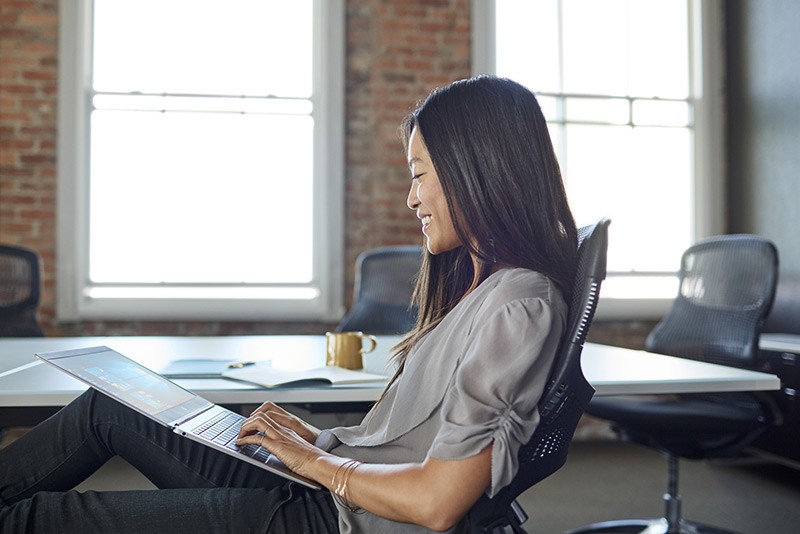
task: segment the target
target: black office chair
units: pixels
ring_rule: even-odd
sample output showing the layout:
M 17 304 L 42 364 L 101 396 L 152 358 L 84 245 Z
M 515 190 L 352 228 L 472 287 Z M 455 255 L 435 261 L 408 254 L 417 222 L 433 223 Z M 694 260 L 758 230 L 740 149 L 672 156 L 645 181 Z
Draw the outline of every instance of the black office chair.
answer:
M 23 247 L 8 245 L 0 245 L 0 337 L 40 337 L 44 335 L 36 316 L 40 298 L 40 263 L 38 255 L 33 251 Z
M 491 499 L 484 494 L 468 513 L 472 534 L 526 533 L 521 525 L 527 520 L 527 516 L 515 499 L 524 491 L 561 468 L 566 461 L 569 446 L 579 420 L 595 391 L 583 376 L 580 360 L 582 349 L 594 315 L 601 284 L 606 275 L 606 259 L 609 219 L 602 219 L 596 223 L 579 229 L 579 253 L 578 268 L 569 307 L 568 325 L 551 372 L 550 380 L 538 404 L 540 421 L 530 441 L 519 450 L 519 470 L 512 482 Z
M 679 292 L 666 316 L 657 324 L 645 342 L 648 351 L 730 366 L 757 369 L 758 341 L 761 327 L 773 301 L 778 273 L 777 250 L 771 242 L 753 235 L 725 235 L 702 241 L 683 252 L 679 274 Z M 622 439 L 658 450 L 668 458 L 668 491 L 664 496 L 666 514 L 662 518 L 600 522 L 574 530 L 570 534 L 605 532 L 624 533 L 729 533 L 723 529 L 692 522 L 682 518 L 678 490 L 678 458 L 698 459 L 734 456 L 780 418 L 768 396 L 750 392 L 738 393 L 729 392 L 648 398 L 624 397 L 599 397 L 592 400 L 587 410 L 589 414 L 610 421 Z
M 417 312 L 411 303 L 416 277 L 420 267 L 423 251 L 421 246 L 388 246 L 364 251 L 357 257 L 353 307 L 337 326 L 336 331 L 360 331 L 371 334 L 380 334 L 393 335 L 406 333 L 413 327 L 416 321 Z

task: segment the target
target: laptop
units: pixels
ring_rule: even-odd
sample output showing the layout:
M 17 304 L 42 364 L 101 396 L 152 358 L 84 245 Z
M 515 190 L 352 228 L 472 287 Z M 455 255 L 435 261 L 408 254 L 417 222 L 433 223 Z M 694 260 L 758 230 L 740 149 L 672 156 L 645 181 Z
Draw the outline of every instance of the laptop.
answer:
M 320 485 L 293 472 L 266 449 L 252 444 L 241 447 L 234 445 L 239 429 L 246 417 L 208 401 L 106 346 L 40 353 L 36 353 L 36 357 L 52 365 L 147 417 L 171 429 L 178 434 L 310 488 L 321 489 Z

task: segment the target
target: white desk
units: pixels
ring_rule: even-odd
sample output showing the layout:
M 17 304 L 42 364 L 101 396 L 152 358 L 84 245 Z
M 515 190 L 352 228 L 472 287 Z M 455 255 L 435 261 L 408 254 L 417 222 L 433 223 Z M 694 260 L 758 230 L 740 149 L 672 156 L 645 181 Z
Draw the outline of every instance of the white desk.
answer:
M 800 354 L 800 335 L 795 334 L 765 333 L 760 335 L 759 344 L 759 348 L 766 351 L 781 352 Z
M 141 336 L 131 337 L 112 337 L 40 338 L 0 339 L 0 407 L 63 406 L 86 389 L 85 385 L 54 368 L 34 358 L 34 353 L 102 345 L 108 346 L 156 371 L 172 359 L 211 359 L 249 361 L 271 360 L 273 366 L 284 369 L 314 368 L 325 364 L 325 336 L 225 336 L 215 337 Z M 176 383 L 201 395 L 211 401 L 222 404 L 259 404 L 267 400 L 284 403 L 372 402 L 377 399 L 385 384 L 375 383 L 352 385 L 274 388 L 270 389 L 231 380 L 230 379 L 175 379 Z M 380 336 L 375 350 L 364 357 L 365 371 L 388 375 L 387 366 L 391 347 L 401 338 L 390 336 Z
M 584 374 L 596 390 L 596 395 L 641 394 L 666 394 L 733 391 L 761 391 L 778 390 L 781 382 L 776 375 L 701 362 L 612 346 L 587 343 L 584 348 L 581 360 Z
M 0 408 L 51 406 L 63 406 L 86 389 L 84 385 L 46 364 L 36 364 L 33 353 L 99 345 L 106 345 L 156 370 L 170 360 L 184 358 L 217 358 L 225 360 L 272 360 L 274 366 L 285 368 L 309 368 L 324 364 L 325 336 L 254 336 L 188 337 L 149 337 L 105 337 L 0 339 Z M 698 362 L 616 347 L 587 343 L 582 358 L 584 373 L 599 395 L 677 393 L 748 390 L 778 390 L 781 382 L 775 375 Z M 266 400 L 282 403 L 370 402 L 376 400 L 382 390 L 383 384 L 266 389 L 223 379 L 175 380 L 213 402 L 224 404 L 258 404 Z M 377 350 L 365 357 L 365 369 L 370 372 L 385 373 L 389 350 L 399 338 L 379 336 Z

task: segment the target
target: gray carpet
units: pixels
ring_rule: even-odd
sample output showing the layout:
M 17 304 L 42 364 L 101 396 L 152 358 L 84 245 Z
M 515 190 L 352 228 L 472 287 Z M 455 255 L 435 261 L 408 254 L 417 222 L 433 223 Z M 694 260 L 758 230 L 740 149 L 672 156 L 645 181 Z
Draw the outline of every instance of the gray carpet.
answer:
M 663 512 L 662 494 L 667 490 L 667 463 L 659 454 L 644 448 L 613 441 L 574 442 L 567 464 L 558 472 L 525 493 L 520 501 L 530 518 L 524 526 L 532 534 L 553 534 L 598 521 L 617 519 L 659 517 Z M 800 534 L 800 471 L 767 461 L 751 458 L 710 462 L 681 460 L 679 485 L 684 518 L 738 531 L 742 534 Z

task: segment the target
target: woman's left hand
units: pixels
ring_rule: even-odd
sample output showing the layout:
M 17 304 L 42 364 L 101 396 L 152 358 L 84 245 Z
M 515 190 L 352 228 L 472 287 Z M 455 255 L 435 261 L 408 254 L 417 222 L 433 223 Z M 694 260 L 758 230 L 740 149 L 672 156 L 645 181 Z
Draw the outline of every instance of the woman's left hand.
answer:
M 253 444 L 264 447 L 279 459 L 290 469 L 296 473 L 309 478 L 313 478 L 310 467 L 316 459 L 323 455 L 323 451 L 315 446 L 293 429 L 284 425 L 279 416 L 273 418 L 273 413 L 256 411 L 242 425 L 239 438 L 236 442 L 237 445 Z

